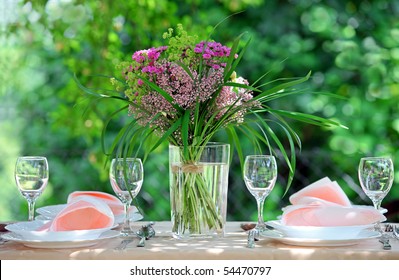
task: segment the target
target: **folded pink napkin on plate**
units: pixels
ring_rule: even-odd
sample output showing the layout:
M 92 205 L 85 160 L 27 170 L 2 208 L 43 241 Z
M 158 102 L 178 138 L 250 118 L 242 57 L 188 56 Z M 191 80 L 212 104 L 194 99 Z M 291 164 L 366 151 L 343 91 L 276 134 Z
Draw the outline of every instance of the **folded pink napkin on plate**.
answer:
M 374 223 L 386 220 L 385 216 L 371 206 L 353 206 L 344 192 L 337 183 L 332 181 L 326 177 L 304 188 L 288 198 L 293 205 L 288 206 L 283 209 L 283 214 L 281 220 L 282 224 L 290 226 L 342 226 L 365 225 Z
M 111 209 L 114 215 L 119 215 L 124 214 L 124 206 L 122 202 L 116 197 L 107 193 L 103 192 L 95 191 L 76 191 L 71 193 L 68 197 L 67 202 L 69 203 L 72 201 L 80 198 L 86 196 L 92 197 L 100 200 L 106 203 Z
M 59 212 L 53 220 L 38 230 L 47 231 L 61 231 L 84 230 L 90 230 L 111 227 L 114 225 L 114 216 L 109 206 L 105 202 L 88 196 L 82 197 L 67 204 L 64 209 Z

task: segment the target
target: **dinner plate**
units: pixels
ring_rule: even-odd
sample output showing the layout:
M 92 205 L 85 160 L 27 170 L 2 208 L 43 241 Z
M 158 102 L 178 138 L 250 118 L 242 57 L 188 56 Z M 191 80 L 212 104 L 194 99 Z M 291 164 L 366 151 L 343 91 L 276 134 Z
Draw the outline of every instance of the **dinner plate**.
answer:
M 374 224 L 361 225 L 347 226 L 291 226 L 283 225 L 280 220 L 275 220 L 266 222 L 267 225 L 283 233 L 286 237 L 303 238 L 325 239 L 340 238 L 356 238 L 360 232 L 366 229 L 374 228 Z
M 288 237 L 276 231 L 271 230 L 266 232 L 262 233 L 262 236 L 288 245 L 301 246 L 313 247 L 328 246 L 346 246 L 355 245 L 363 241 L 379 237 L 380 233 L 374 231 L 368 230 L 361 231 L 356 237 L 352 238 L 318 238 L 319 239 L 313 238 L 300 238 Z
M 38 220 L 50 220 L 54 218 L 61 210 L 65 208 L 66 204 L 60 204 L 56 205 L 51 205 L 38 208 L 36 212 L 41 215 L 36 216 L 37 221 Z M 129 213 L 130 221 L 134 222 L 143 219 L 143 216 L 139 213 L 137 208 L 133 206 L 130 209 Z M 124 214 L 120 214 L 115 216 L 115 223 L 118 224 L 122 224 L 124 221 Z
M 35 248 L 58 249 L 75 248 L 92 246 L 102 241 L 119 236 L 120 232 L 115 230 L 108 230 L 100 235 L 97 239 L 78 239 L 58 241 L 34 240 L 24 238 L 17 234 L 12 232 L 6 233 L 2 235 L 3 239 L 15 242 L 20 243 L 28 247 Z
M 113 228 L 114 226 L 103 228 L 83 230 L 57 231 L 51 231 L 39 230 L 44 226 L 51 221 L 45 221 L 35 220 L 33 221 L 19 222 L 8 225 L 5 227 L 7 230 L 17 234 L 23 238 L 29 240 L 54 241 L 84 240 L 95 239 L 99 237 L 103 233 Z

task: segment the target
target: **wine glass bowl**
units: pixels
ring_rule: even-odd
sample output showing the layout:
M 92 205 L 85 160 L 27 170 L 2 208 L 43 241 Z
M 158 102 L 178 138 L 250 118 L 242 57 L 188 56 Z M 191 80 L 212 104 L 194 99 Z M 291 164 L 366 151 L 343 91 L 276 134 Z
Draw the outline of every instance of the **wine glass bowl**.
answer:
M 243 175 L 245 184 L 248 190 L 255 198 L 257 202 L 258 214 L 258 220 L 255 229 L 260 233 L 261 233 L 267 230 L 263 217 L 263 208 L 264 202 L 266 198 L 270 193 L 274 187 L 275 183 L 277 179 L 277 166 L 276 161 L 274 156 L 264 155 L 250 155 L 245 158 Z
M 362 188 L 365 193 L 372 201 L 374 206 L 377 210 L 382 211 L 381 207 L 381 203 L 390 190 L 393 182 L 394 176 L 393 162 L 390 158 L 382 157 L 365 157 L 360 160 L 358 171 L 359 180 Z
M 49 177 L 49 171 L 47 159 L 45 157 L 37 156 L 26 156 L 17 158 L 15 169 L 15 180 L 19 190 L 22 195 L 26 198 L 28 202 L 29 214 L 28 220 L 30 221 L 34 220 L 35 203 L 38 197 L 40 196 L 47 185 Z
M 140 190 L 143 182 L 143 175 L 144 177 L 143 167 L 141 159 L 137 158 L 116 158 L 111 161 L 111 164 L 109 174 L 110 182 L 113 189 L 115 193 L 124 205 L 124 221 L 121 232 L 121 236 L 135 236 L 135 232 L 131 229 L 130 224 L 129 211 L 132 200 L 136 197 Z

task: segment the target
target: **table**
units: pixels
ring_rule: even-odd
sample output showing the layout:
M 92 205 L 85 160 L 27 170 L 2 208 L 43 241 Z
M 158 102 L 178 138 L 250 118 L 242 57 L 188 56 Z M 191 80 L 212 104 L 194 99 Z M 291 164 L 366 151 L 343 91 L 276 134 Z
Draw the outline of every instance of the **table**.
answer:
M 246 248 L 247 236 L 240 228 L 240 222 L 228 222 L 226 228 L 226 237 L 219 239 L 208 239 L 184 241 L 173 239 L 170 234 L 171 222 L 156 222 L 154 227 L 157 232 L 156 236 L 149 240 L 144 248 L 136 247 L 138 240 L 133 242 L 123 251 L 113 250 L 121 241 L 120 237 L 102 241 L 90 247 L 61 249 L 40 249 L 28 248 L 21 244 L 13 242 L 7 242 L 0 246 L 0 260 L 28 260 L 32 259 L 43 260 L 130 260 L 138 259 L 143 260 L 248 260 L 252 259 L 259 260 L 345 260 L 349 259 L 362 260 L 377 260 L 388 259 L 399 260 L 399 240 L 395 239 L 391 240 L 392 249 L 388 251 L 382 249 L 382 245 L 376 238 L 363 241 L 357 245 L 333 247 L 306 247 L 286 245 L 279 242 L 264 238 L 256 242 L 255 248 Z M 134 223 L 138 228 L 146 222 Z

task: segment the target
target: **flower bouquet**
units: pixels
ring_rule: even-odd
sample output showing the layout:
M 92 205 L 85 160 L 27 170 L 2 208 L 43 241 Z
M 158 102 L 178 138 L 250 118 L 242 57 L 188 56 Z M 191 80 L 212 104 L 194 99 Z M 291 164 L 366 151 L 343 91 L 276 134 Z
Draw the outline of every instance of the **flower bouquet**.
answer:
M 118 65 L 120 75 L 110 78 L 116 90 L 115 94 L 107 92 L 95 92 L 79 83 L 80 87 L 88 94 L 98 99 L 115 99 L 126 103 L 109 118 L 127 110 L 132 119 L 120 130 L 110 150 L 114 157 L 126 157 L 144 147 L 144 158 L 166 140 L 170 143 L 170 180 L 173 230 L 178 238 L 188 233 L 192 235 L 210 231 L 217 234 L 223 231 L 226 209 L 228 157 L 223 154 L 236 151 L 242 163 L 244 157 L 238 133 L 248 136 L 257 152 L 261 151 L 263 146 L 268 148 L 272 154 L 279 149 L 290 170 L 288 185 L 291 183 L 295 169 L 295 145 L 301 146 L 298 136 L 284 119 L 289 118 L 322 126 L 340 126 L 336 122 L 308 114 L 287 111 L 270 107 L 270 101 L 304 92 L 294 87 L 308 80 L 310 73 L 304 77 L 264 82 L 266 74 L 251 84 L 244 78 L 237 75 L 236 69 L 248 46 L 249 40 L 240 48 L 241 35 L 229 47 L 211 40 L 200 40 L 195 36 L 189 35 L 180 24 L 175 30 L 170 28 L 164 35 L 167 45 L 134 52 L 130 61 L 123 62 Z M 219 145 L 211 142 L 215 132 L 225 130 L 230 146 L 220 148 L 224 153 L 220 156 L 218 150 L 212 152 L 208 148 Z M 272 122 L 279 125 L 286 134 L 290 147 L 290 153 L 286 152 L 282 143 L 271 126 Z M 209 163 L 205 158 L 220 159 Z

